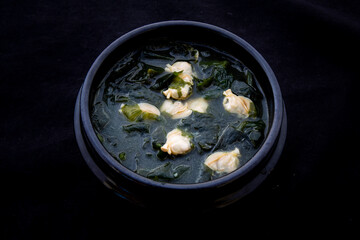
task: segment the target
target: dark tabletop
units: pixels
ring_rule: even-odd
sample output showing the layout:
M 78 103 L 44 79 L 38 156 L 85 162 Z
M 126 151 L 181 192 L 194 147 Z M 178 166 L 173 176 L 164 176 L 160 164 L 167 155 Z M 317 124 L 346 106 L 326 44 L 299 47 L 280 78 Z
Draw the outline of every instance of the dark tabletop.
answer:
M 262 233 L 277 235 L 291 229 L 289 237 L 325 226 L 320 232 L 344 231 L 360 228 L 359 203 L 360 176 L 359 139 L 359 84 L 360 4 L 356 1 L 299 1 L 295 0 L 283 1 L 226 1 L 26 1 L 17 0 L 0 2 L 0 104 L 1 108 L 0 137 L 1 218 L 0 239 L 30 239 L 45 236 L 49 239 L 78 239 L 99 238 L 110 233 L 120 238 L 125 231 L 134 235 L 149 231 L 149 236 L 170 238 L 188 234 L 190 229 L 197 229 L 202 233 L 235 233 L 250 232 L 256 236 Z M 138 208 L 121 199 L 105 188 L 91 172 L 79 152 L 73 130 L 73 112 L 77 93 L 92 63 L 105 47 L 121 35 L 133 29 L 153 22 L 176 19 L 201 21 L 222 27 L 242 37 L 261 53 L 275 72 L 281 88 L 286 106 L 288 119 L 287 141 L 282 156 L 273 172 L 256 191 L 229 207 L 215 211 L 186 213 L 173 208 L 160 213 L 152 212 Z M 165 230 L 170 230 L 170 234 L 164 235 Z

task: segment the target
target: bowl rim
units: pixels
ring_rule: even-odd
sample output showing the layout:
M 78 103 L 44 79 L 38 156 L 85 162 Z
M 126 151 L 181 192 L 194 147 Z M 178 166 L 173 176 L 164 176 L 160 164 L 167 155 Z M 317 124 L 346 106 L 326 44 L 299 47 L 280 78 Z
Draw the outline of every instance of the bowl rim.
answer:
M 283 102 L 280 87 L 274 73 L 269 65 L 259 52 L 242 38 L 231 32 L 220 27 L 201 22 L 184 20 L 172 20 L 153 23 L 142 26 L 124 34 L 118 38 L 105 48 L 96 59 L 91 66 L 85 78 L 82 88 L 80 99 L 81 107 L 80 111 L 81 119 L 88 140 L 92 145 L 99 156 L 103 160 L 116 171 L 120 173 L 127 178 L 144 185 L 149 185 L 154 187 L 174 189 L 200 189 L 220 187 L 229 183 L 245 175 L 257 166 L 267 154 L 271 151 L 273 144 L 277 140 L 281 127 L 281 123 L 283 116 Z M 206 29 L 231 39 L 238 45 L 247 51 L 258 63 L 265 73 L 269 81 L 272 90 L 274 103 L 274 109 L 273 120 L 267 136 L 264 141 L 261 147 L 250 160 L 241 167 L 232 172 L 214 180 L 198 183 L 178 183 L 158 182 L 137 174 L 116 161 L 105 148 L 98 139 L 91 123 L 90 116 L 89 102 L 90 92 L 93 80 L 99 68 L 106 58 L 116 49 L 125 42 L 137 36 L 150 31 L 169 26 L 181 26 L 198 27 Z

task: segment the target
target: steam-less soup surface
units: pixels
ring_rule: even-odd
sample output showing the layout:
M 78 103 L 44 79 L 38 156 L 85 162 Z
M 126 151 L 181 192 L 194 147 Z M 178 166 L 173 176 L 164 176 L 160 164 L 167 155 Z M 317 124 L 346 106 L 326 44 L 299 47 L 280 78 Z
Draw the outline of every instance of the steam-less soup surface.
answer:
M 138 174 L 156 181 L 175 183 L 195 183 L 208 181 L 222 176 L 239 168 L 252 158 L 261 145 L 268 127 L 268 113 L 265 98 L 253 73 L 242 62 L 228 54 L 207 46 L 178 42 L 170 42 L 165 44 L 159 43 L 150 44 L 130 53 L 123 57 L 110 69 L 97 88 L 91 113 L 91 119 L 98 138 L 107 151 L 121 164 Z

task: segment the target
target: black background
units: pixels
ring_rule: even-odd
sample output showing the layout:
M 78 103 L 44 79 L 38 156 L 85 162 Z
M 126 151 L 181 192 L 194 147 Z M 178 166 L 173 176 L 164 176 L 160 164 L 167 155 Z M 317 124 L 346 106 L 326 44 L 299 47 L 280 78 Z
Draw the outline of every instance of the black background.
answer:
M 19 1 L 0 1 L 0 104 L 1 108 L 0 137 L 1 219 L 5 220 L 0 226 L 0 239 L 30 239 L 44 236 L 50 239 L 79 239 L 115 235 L 116 239 L 124 236 L 124 232 L 129 232 L 133 238 L 145 232 L 156 238 L 171 238 L 189 234 L 189 230 L 198 229 L 201 234 L 214 233 L 228 234 L 249 232 L 254 235 L 287 233 L 289 238 L 316 228 L 320 234 L 338 231 L 344 234 L 360 228 L 359 202 L 360 177 L 359 140 L 359 88 L 360 4 L 356 1 L 299 1 L 295 0 L 283 1 L 209 1 Z M 281 87 L 288 114 L 288 132 L 286 145 L 281 158 L 272 174 L 256 191 L 235 204 L 224 209 L 203 213 L 185 213 L 173 208 L 160 213 L 152 212 L 135 207 L 116 196 L 102 185 L 89 169 L 79 153 L 73 131 L 73 112 L 76 95 L 92 63 L 105 47 L 121 35 L 133 29 L 153 22 L 179 19 L 200 21 L 220 26 L 242 37 L 259 51 L 273 68 Z

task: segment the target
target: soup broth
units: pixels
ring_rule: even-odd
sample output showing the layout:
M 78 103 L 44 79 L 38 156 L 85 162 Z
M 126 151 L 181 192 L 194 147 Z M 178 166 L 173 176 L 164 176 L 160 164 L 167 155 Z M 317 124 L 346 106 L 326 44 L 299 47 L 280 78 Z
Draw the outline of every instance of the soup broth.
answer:
M 175 183 L 198 183 L 218 178 L 241 167 L 252 158 L 260 147 L 266 134 L 268 125 L 268 113 L 266 100 L 254 74 L 240 61 L 229 54 L 201 44 L 181 42 L 170 42 L 166 43 L 151 43 L 127 54 L 112 67 L 100 83 L 95 94 L 91 114 L 91 120 L 99 140 L 105 148 L 119 163 L 138 174 L 156 181 Z

